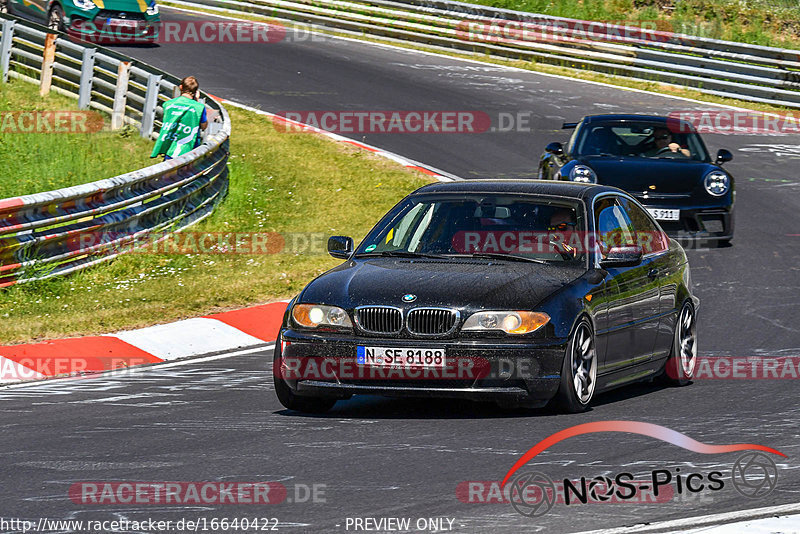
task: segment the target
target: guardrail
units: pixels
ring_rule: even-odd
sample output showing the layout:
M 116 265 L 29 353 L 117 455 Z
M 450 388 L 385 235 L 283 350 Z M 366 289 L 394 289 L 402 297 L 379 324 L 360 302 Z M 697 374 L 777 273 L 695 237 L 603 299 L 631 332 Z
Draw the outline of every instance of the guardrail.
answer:
M 113 258 L 135 246 L 145 236 L 164 236 L 193 224 L 210 214 L 228 191 L 227 168 L 230 120 L 224 107 L 212 99 L 206 98 L 210 121 L 203 144 L 183 156 L 123 175 L 62 189 L 0 200 L 0 287 L 66 274 Z M 179 80 L 170 74 L 105 48 L 78 44 L 46 28 L 9 15 L 2 15 L 0 27 L 0 84 L 15 78 L 37 83 L 43 95 L 51 90 L 77 98 L 81 109 L 95 109 L 111 114 L 111 129 L 121 128 L 126 123 L 138 126 L 141 136 L 153 137 L 160 126 L 161 104 L 174 96 Z
M 800 109 L 800 51 L 730 42 L 630 26 L 583 21 L 481 6 L 446 0 L 408 0 L 404 1 L 376 0 L 352 1 L 328 0 L 168 0 L 172 4 L 189 7 L 254 13 L 282 21 L 300 22 L 381 39 L 406 41 L 434 48 L 497 56 L 586 69 L 626 77 L 690 87 L 707 94 Z M 596 38 L 598 30 L 609 38 Z

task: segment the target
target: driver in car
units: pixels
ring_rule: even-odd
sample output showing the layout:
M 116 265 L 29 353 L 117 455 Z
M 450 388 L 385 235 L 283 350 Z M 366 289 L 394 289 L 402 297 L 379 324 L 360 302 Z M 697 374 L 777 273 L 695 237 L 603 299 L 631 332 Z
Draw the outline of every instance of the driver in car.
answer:
M 654 132 L 654 138 L 649 149 L 646 150 L 641 154 L 646 157 L 653 157 L 661 154 L 672 153 L 679 153 L 687 157 L 691 157 L 691 152 L 687 149 L 682 147 L 677 143 L 673 141 L 671 132 L 666 128 L 656 128 Z

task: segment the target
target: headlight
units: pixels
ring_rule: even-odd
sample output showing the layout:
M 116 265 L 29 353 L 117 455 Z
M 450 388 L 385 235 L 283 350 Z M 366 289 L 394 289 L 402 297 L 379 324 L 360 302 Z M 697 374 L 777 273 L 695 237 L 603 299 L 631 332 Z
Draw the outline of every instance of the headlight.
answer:
M 511 334 L 523 334 L 533 332 L 540 328 L 549 322 L 550 318 L 547 314 L 543 313 L 523 311 L 490 311 L 475 313 L 468 318 L 462 328 L 462 331 L 501 331 Z
M 78 8 L 82 10 L 87 11 L 94 9 L 97 7 L 92 0 L 74 0 L 74 5 Z
M 147 7 L 146 14 L 151 16 L 158 15 L 159 11 L 157 4 L 154 2 Z
M 345 328 L 352 328 L 352 323 L 346 311 L 339 307 L 313 304 L 298 304 L 293 307 L 292 312 L 292 317 L 298 325 L 309 328 L 316 328 L 320 326 L 338 327 Z
M 585 183 L 597 183 L 597 178 L 595 173 L 590 167 L 583 165 L 576 165 L 571 169 L 569 177 L 571 181 Z
M 730 185 L 730 179 L 728 175 L 720 171 L 712 171 L 706 175 L 704 182 L 705 190 L 711 195 L 717 197 L 721 196 L 728 192 Z

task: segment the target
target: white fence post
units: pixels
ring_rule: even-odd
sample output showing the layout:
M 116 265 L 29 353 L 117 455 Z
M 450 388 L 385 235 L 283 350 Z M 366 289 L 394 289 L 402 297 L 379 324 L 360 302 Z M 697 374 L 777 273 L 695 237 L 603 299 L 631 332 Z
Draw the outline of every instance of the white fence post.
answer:
M 13 42 L 13 38 L 16 21 L 6 20 L 2 22 L 2 40 L 0 40 L 0 81 L 5 84 L 8 80 L 8 74 L 10 66 L 11 52 Z
M 149 138 L 153 132 L 155 117 L 155 111 L 158 100 L 158 96 L 160 90 L 159 86 L 162 76 L 151 73 L 148 77 L 145 99 L 143 110 L 142 123 L 140 132 L 142 137 Z
M 130 62 L 121 61 L 119 64 L 117 76 L 111 122 L 111 130 L 117 130 L 123 127 L 128 87 Z
M 84 109 L 88 108 L 91 100 L 92 80 L 93 82 L 96 49 L 92 48 L 84 48 L 82 55 L 81 73 L 78 100 L 79 109 Z

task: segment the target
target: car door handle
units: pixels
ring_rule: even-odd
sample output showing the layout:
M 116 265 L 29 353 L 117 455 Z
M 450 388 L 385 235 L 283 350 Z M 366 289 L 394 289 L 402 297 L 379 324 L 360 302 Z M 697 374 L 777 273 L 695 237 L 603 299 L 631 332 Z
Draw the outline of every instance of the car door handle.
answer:
M 649 279 L 653 280 L 657 278 L 659 274 L 659 270 L 655 268 L 651 268 L 648 272 L 648 274 L 647 275 Z

